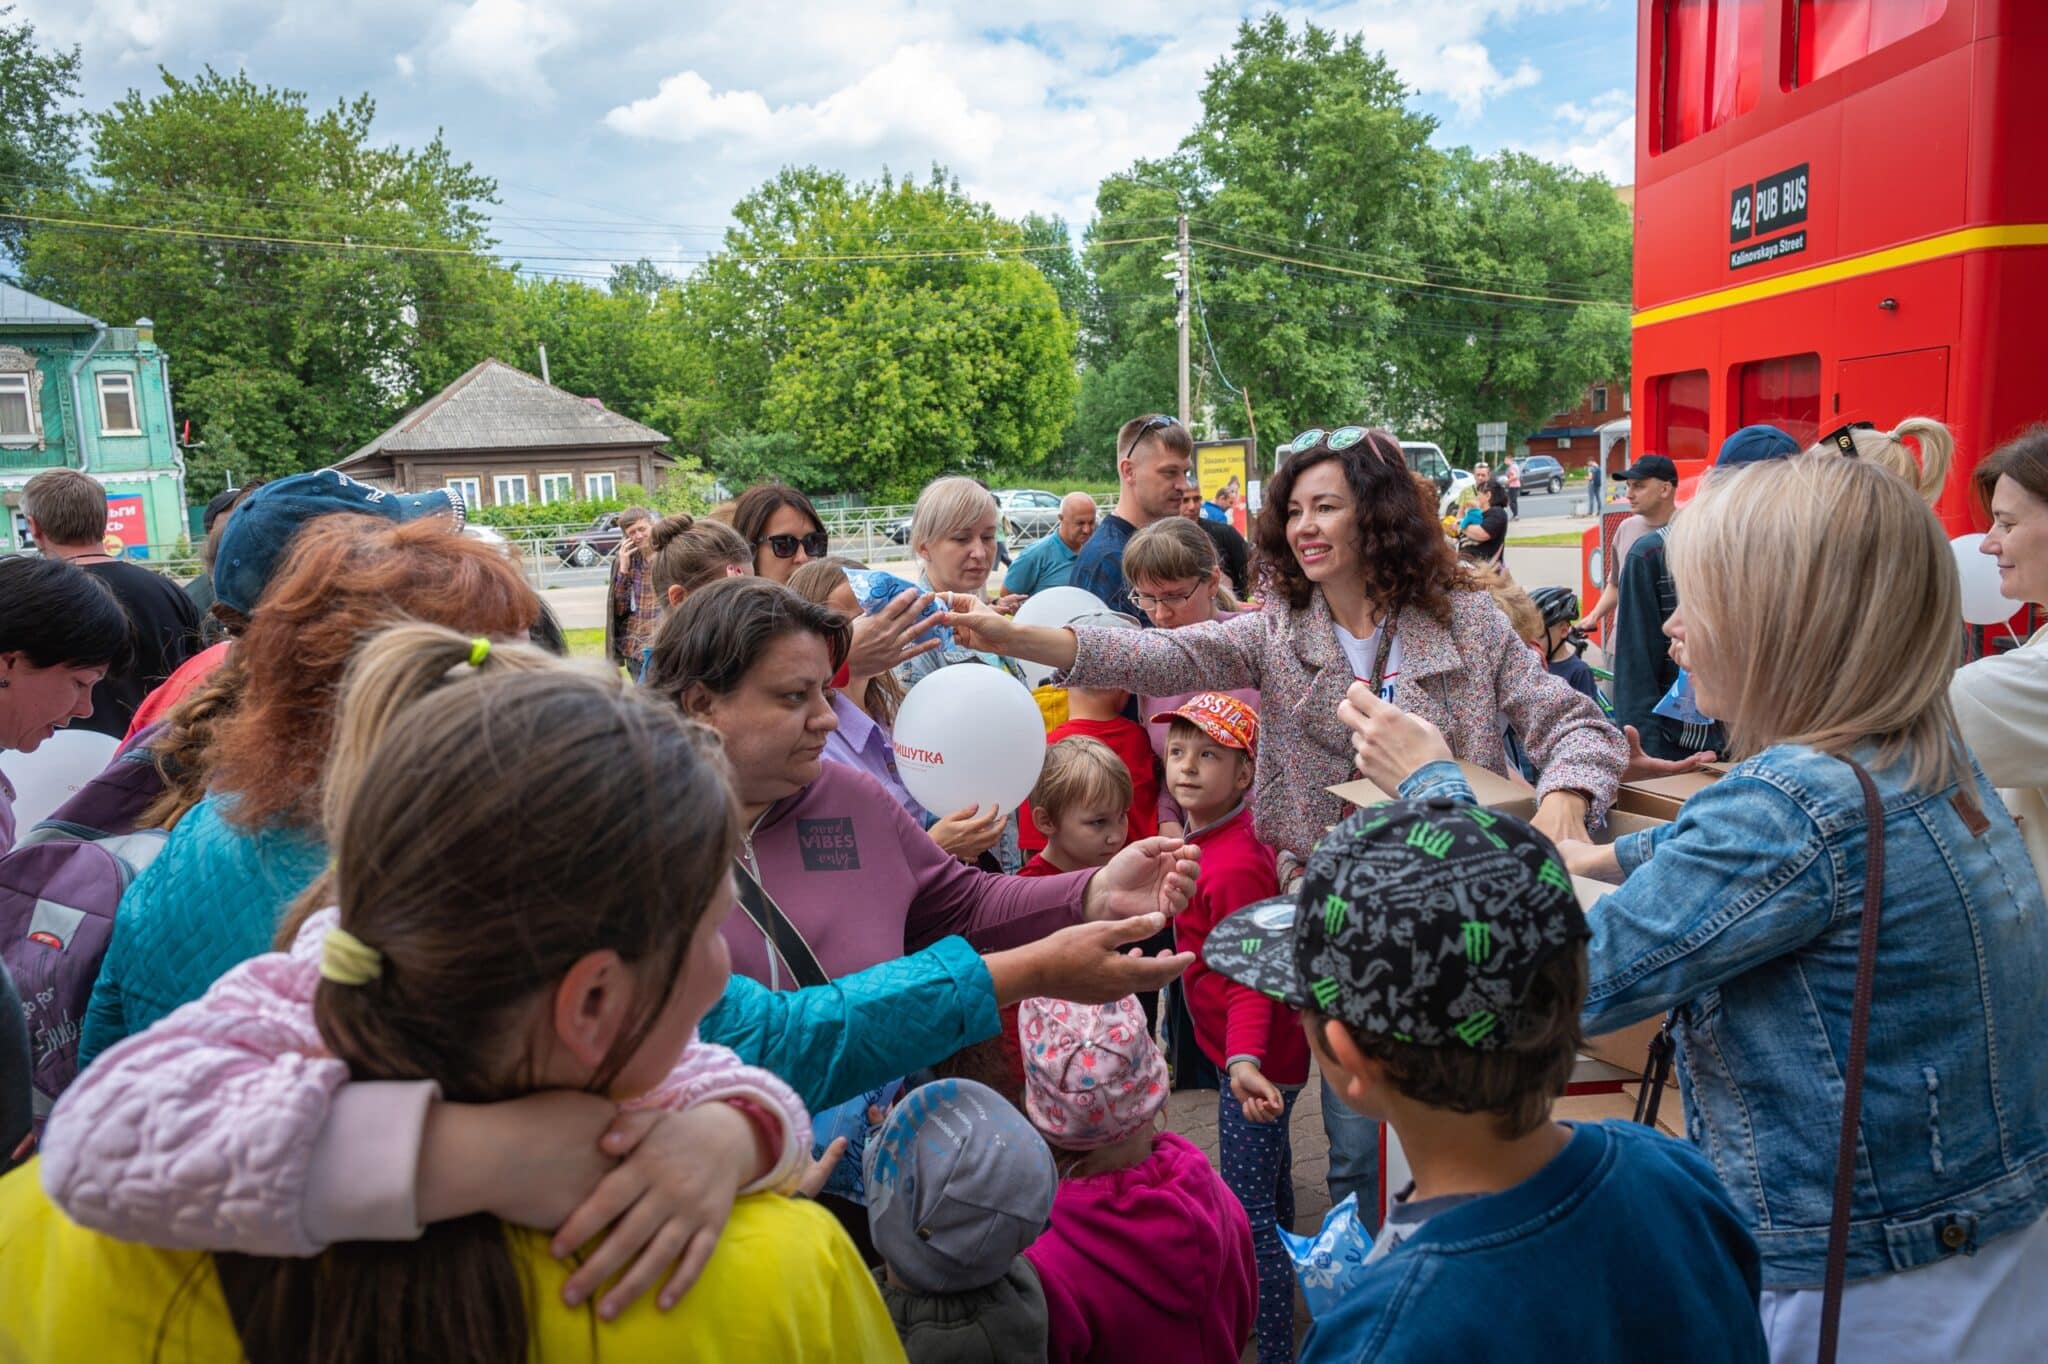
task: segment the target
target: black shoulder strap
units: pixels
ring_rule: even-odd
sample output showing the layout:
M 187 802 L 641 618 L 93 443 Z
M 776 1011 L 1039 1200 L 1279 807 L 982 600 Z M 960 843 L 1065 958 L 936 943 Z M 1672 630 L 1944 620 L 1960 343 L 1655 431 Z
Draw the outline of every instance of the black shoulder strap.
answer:
M 742 908 L 767 940 L 771 948 L 789 966 L 792 977 L 799 989 L 828 984 L 830 979 L 805 939 L 743 862 L 735 858 L 733 865 L 734 881 Z

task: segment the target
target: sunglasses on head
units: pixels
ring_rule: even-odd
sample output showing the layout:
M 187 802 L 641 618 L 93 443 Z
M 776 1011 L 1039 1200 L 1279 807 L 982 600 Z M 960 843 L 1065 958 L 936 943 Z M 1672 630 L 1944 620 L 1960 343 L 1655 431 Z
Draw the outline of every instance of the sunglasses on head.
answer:
M 1120 458 L 1129 458 L 1141 442 L 1154 431 L 1179 425 L 1175 418 L 1164 415 L 1154 415 L 1145 419 L 1121 453 Z
M 1281 447 L 1278 453 L 1283 460 L 1290 455 L 1305 452 L 1319 445 L 1333 453 L 1340 453 L 1365 440 L 1370 433 L 1366 427 L 1346 426 L 1330 431 L 1313 428 L 1298 434 L 1289 442 Z M 1380 457 L 1383 462 L 1392 464 L 1400 462 L 1378 446 L 1371 446 L 1372 452 Z
M 1856 421 L 1846 423 L 1825 435 L 1818 443 L 1824 446 L 1832 445 L 1844 456 L 1851 458 L 1859 457 L 1853 436 L 1856 430 L 1875 430 L 1875 423 L 1868 421 Z
M 800 546 L 810 559 L 821 559 L 828 553 L 829 537 L 827 532 L 820 530 L 801 535 L 779 534 L 764 536 L 755 541 L 756 546 L 766 544 L 777 559 L 789 559 L 794 558 Z

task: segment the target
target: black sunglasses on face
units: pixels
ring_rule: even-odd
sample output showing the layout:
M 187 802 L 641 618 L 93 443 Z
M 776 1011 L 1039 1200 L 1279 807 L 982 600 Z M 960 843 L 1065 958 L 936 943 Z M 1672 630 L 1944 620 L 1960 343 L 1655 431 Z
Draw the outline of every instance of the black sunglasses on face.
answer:
M 764 536 L 754 541 L 757 546 L 767 544 L 776 558 L 782 559 L 794 558 L 800 546 L 810 559 L 821 559 L 828 553 L 829 537 L 827 532 L 819 530 L 801 536 L 782 534 Z

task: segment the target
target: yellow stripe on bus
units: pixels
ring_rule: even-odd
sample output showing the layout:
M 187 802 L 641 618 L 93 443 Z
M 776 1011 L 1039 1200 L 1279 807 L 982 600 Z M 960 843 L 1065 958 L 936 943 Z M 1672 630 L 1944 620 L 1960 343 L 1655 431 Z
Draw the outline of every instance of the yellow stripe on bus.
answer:
M 1906 266 L 1978 250 L 2048 245 L 2048 222 L 1969 228 L 1768 278 L 1633 313 L 1631 327 L 1640 328 Z

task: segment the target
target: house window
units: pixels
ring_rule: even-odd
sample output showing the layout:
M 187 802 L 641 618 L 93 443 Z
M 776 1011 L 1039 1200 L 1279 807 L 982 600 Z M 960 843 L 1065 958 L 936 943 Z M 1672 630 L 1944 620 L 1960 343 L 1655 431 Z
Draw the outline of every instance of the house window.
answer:
M 107 435 L 140 434 L 135 395 L 134 376 L 124 373 L 104 373 L 96 376 L 101 415 L 101 433 Z
M 1794 83 L 1802 87 L 1929 26 L 1942 18 L 1948 0 L 1798 0 L 1795 16 L 1796 36 Z
M 473 511 L 482 505 L 481 486 L 480 479 L 473 477 L 452 477 L 445 480 L 444 486 L 446 490 L 459 496 L 462 500 L 466 510 Z
M 1709 382 L 1704 369 L 1656 377 L 1649 382 L 1648 393 L 1652 406 L 1647 451 L 1666 455 L 1674 460 L 1704 461 L 1708 456 L 1708 430 Z
M 616 497 L 616 475 L 610 471 L 601 473 L 586 473 L 585 478 L 585 497 L 591 499 L 610 499 Z
M 1659 150 L 1669 150 L 1756 107 L 1761 90 L 1765 0 L 1664 0 L 1661 6 L 1660 121 Z
M 517 475 L 498 475 L 493 478 L 495 504 L 501 506 L 522 505 L 528 502 L 528 480 L 524 474 Z
M 1820 365 L 1817 353 L 1806 353 L 1751 362 L 1739 367 L 1736 383 L 1737 426 L 1765 423 L 1778 427 L 1804 447 L 1816 440 L 1820 415 Z
M 545 503 L 571 500 L 574 496 L 574 480 L 572 475 L 567 473 L 540 475 L 540 502 Z
M 35 435 L 30 402 L 30 375 L 17 374 L 0 374 L 0 438 L 29 438 Z
M 1591 400 L 1590 407 L 1592 412 L 1603 413 L 1607 411 L 1608 399 L 1608 389 L 1603 386 L 1596 386 L 1591 389 Z

